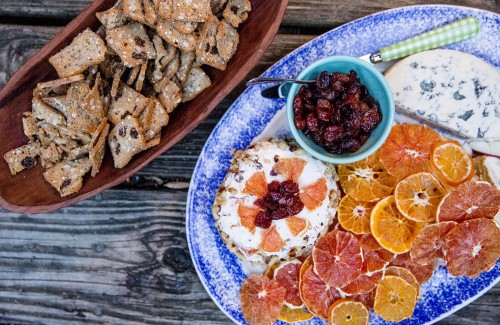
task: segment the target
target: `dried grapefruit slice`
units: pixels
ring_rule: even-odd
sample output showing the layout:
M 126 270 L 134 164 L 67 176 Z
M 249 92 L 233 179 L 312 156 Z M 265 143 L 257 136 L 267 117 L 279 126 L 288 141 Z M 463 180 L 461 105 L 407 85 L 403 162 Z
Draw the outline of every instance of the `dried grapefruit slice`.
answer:
M 378 202 L 372 212 L 370 222 L 371 230 L 374 237 L 382 247 L 394 253 L 398 254 L 409 251 L 412 243 L 424 225 L 423 223 L 416 222 L 405 217 L 400 213 L 396 206 L 394 196 L 388 196 L 388 197 Z
M 297 259 L 293 259 L 281 263 L 274 271 L 274 278 L 280 285 L 286 289 L 285 300 L 285 306 L 294 309 L 301 308 L 305 307 L 300 297 L 298 286 L 299 286 L 299 274 L 302 262 Z
M 291 180 L 297 183 L 299 178 L 300 177 L 307 162 L 305 160 L 298 158 L 282 158 L 271 168 L 277 173 L 283 175 L 286 179 Z
M 353 295 L 349 296 L 349 299 L 351 299 L 355 301 L 358 301 L 362 303 L 367 307 L 369 308 L 373 308 L 374 302 L 374 294 L 375 290 L 370 291 L 372 292 L 361 294 Z
M 315 273 L 330 286 L 340 288 L 345 286 L 357 278 L 360 274 L 363 264 L 361 249 L 359 242 L 351 233 L 337 230 L 333 230 L 318 240 L 313 249 L 312 255 Z
M 348 295 L 352 295 L 368 293 L 372 291 L 377 285 L 382 278 L 383 273 L 382 270 L 373 273 L 369 275 L 366 272 L 365 266 L 362 271 L 364 272 L 358 276 L 358 278 L 348 284 L 340 289 L 343 292 Z
M 417 300 L 417 294 L 416 289 L 402 278 L 394 276 L 387 276 L 383 279 L 382 279 L 376 289 L 374 303 L 374 309 L 375 313 L 387 321 L 391 321 L 398 322 L 412 316 Z
M 371 234 L 365 234 L 357 237 L 359 242 L 362 249 L 364 262 L 366 265 L 366 272 L 371 273 L 379 271 L 384 269 L 394 258 L 395 254 L 383 248 Z
M 307 209 L 311 211 L 315 209 L 321 205 L 323 201 L 326 197 L 328 190 L 325 178 L 322 178 L 309 185 L 302 188 L 299 195 L 301 200 L 304 204 Z
M 472 158 L 468 154 L 467 152 L 457 141 L 449 140 L 450 141 L 438 142 L 433 145 L 431 153 L 431 161 L 434 168 L 439 172 L 439 176 L 449 185 L 456 186 L 472 178 L 474 174 L 474 166 Z
M 244 281 L 240 289 L 239 295 L 243 314 L 246 321 L 251 324 L 268 325 L 273 323 L 277 319 L 284 302 L 285 294 L 286 290 L 275 281 L 263 275 L 258 274 L 254 274 Z
M 424 172 L 420 172 L 409 176 L 398 183 L 395 188 L 394 195 L 397 208 L 404 216 L 412 220 L 420 222 L 428 222 L 435 221 L 437 209 L 442 199 L 446 194 L 446 190 L 432 174 Z
M 412 261 L 409 252 L 397 255 L 395 259 L 390 263 L 390 266 L 397 266 L 402 267 L 410 271 L 415 277 L 419 283 L 422 284 L 428 281 L 432 277 L 436 264 L 421 265 Z
M 467 220 L 478 218 L 489 218 L 493 219 L 500 209 L 500 191 L 494 186 L 486 182 L 476 182 L 471 180 L 464 183 L 455 188 L 446 196 L 442 200 L 437 212 L 437 222 L 450 221 L 461 222 Z
M 253 234 L 255 231 L 256 226 L 255 225 L 255 219 L 258 214 L 259 214 L 260 210 L 256 207 L 243 205 L 239 205 L 237 211 L 238 215 L 240 218 L 242 226 L 246 228 Z
M 466 221 L 457 225 L 447 234 L 443 248 L 445 257 L 446 265 L 450 273 L 454 276 L 465 276 L 474 278 L 479 276 L 481 272 L 486 272 L 493 268 L 500 257 L 500 230 L 492 219 L 480 218 Z
M 328 315 L 328 307 L 337 300 L 341 298 L 340 293 L 333 287 L 326 284 L 314 271 L 314 265 L 311 258 L 310 262 L 305 261 L 301 272 L 299 288 L 301 298 L 310 312 L 318 317 L 326 319 Z
M 264 229 L 262 236 L 262 241 L 260 247 L 264 252 L 279 252 L 283 248 L 285 244 L 283 240 L 279 234 L 275 226 L 274 225 L 266 229 Z
M 406 178 L 408 176 L 420 172 L 430 172 L 430 155 L 433 144 L 441 140 L 441 136 L 435 131 L 428 126 L 416 124 L 402 123 L 393 126 L 391 132 L 385 142 L 380 149 L 380 155 L 382 164 L 389 173 L 400 179 Z
M 417 294 L 417 298 L 419 297 L 420 293 L 420 287 L 419 283 L 414 275 L 407 269 L 402 267 L 394 266 L 389 266 L 385 271 L 385 276 L 396 276 L 401 278 L 413 286 L 416 290 Z
M 393 188 L 397 182 L 396 178 L 388 174 L 386 170 L 381 164 L 378 150 L 377 152 L 363 160 L 351 164 L 339 165 L 338 169 L 338 173 L 341 185 L 347 195 L 359 201 L 367 201 L 369 202 L 376 201 L 388 195 L 392 192 Z
M 452 221 L 448 221 L 446 222 L 441 222 L 427 226 L 421 231 L 412 244 L 410 252 L 410 256 L 412 261 L 421 265 L 427 265 L 436 263 L 436 259 L 444 257 L 442 249 L 446 235 L 457 223 Z
M 266 179 L 265 174 L 264 172 L 256 172 L 246 181 L 245 186 L 243 190 L 243 193 L 248 194 L 255 196 L 259 198 L 263 198 L 267 192 L 267 183 Z
M 306 310 L 302 308 L 294 309 L 292 309 L 284 305 L 278 316 L 278 319 L 289 323 L 300 322 L 306 321 L 312 319 L 314 316 Z
M 356 301 L 346 299 L 342 299 L 337 301 L 331 305 L 328 311 L 328 321 L 329 325 L 367 325 L 369 321 L 369 311 L 363 303 Z
M 286 218 L 286 223 L 290 231 L 295 237 L 301 234 L 307 230 L 309 228 L 308 221 L 305 219 L 293 216 Z
M 342 198 L 339 204 L 338 209 L 338 220 L 344 229 L 356 234 L 367 234 L 371 233 L 370 226 L 370 215 L 372 210 L 376 203 L 372 202 L 365 202 L 356 200 L 347 195 Z

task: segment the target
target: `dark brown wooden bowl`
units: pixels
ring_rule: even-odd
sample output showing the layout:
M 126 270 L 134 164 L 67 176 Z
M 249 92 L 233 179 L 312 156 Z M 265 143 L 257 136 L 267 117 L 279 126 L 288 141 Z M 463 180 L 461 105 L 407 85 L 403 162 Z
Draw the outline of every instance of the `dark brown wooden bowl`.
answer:
M 240 39 L 239 48 L 225 70 L 205 69 L 211 78 L 213 84 L 193 100 L 182 105 L 171 117 L 170 123 L 164 130 L 160 144 L 138 155 L 123 169 L 114 169 L 112 158 L 108 152 L 98 175 L 94 178 L 87 176 L 82 189 L 74 195 L 63 198 L 44 180 L 40 164 L 33 168 L 14 176 L 10 174 L 8 166 L 2 155 L 14 148 L 25 144 L 29 140 L 24 136 L 21 119 L 23 112 L 31 110 L 32 92 L 38 82 L 56 79 L 57 75 L 47 59 L 69 43 L 78 33 L 89 27 L 95 30 L 100 25 L 94 13 L 110 8 L 117 0 L 96 0 L 61 31 L 14 75 L 0 93 L 0 133 L 2 137 L 0 144 L 0 206 L 8 210 L 23 213 L 39 213 L 52 211 L 83 200 L 120 183 L 179 141 L 199 124 L 233 88 L 237 86 L 255 65 L 273 40 L 288 4 L 288 0 L 251 0 L 252 10 L 247 21 L 239 27 Z

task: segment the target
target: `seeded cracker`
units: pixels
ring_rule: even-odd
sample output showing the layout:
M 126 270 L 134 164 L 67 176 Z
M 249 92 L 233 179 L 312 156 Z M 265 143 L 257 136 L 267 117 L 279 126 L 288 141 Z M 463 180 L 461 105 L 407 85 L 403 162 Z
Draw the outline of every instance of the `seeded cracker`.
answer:
M 106 118 L 102 120 L 101 124 L 93 135 L 89 155 L 90 162 L 92 166 L 91 175 L 93 177 L 95 177 L 99 171 L 103 160 L 106 149 L 106 140 L 109 133 L 109 125 Z
M 81 73 L 91 66 L 103 62 L 106 49 L 106 47 L 102 39 L 95 33 L 88 29 L 79 34 L 75 38 L 69 45 L 49 59 L 49 61 L 55 68 L 60 78 L 69 77 Z
M 195 60 L 195 54 L 193 51 L 189 52 L 184 52 L 182 51 L 180 55 L 180 65 L 177 72 L 176 73 L 177 78 L 179 79 L 181 83 L 185 81 L 189 72 L 190 71 L 193 64 L 194 58 Z
M 157 31 L 160 36 L 161 37 L 170 44 L 184 51 L 190 51 L 194 49 L 197 41 L 196 37 L 192 34 L 184 34 L 177 30 L 169 20 L 159 19 L 157 27 Z
M 82 104 L 83 109 L 84 109 L 91 115 L 95 117 L 102 118 L 106 116 L 103 97 L 101 96 L 100 91 L 101 80 L 100 73 L 98 73 L 95 79 L 94 85 L 92 88 L 87 94 Z
M 96 13 L 96 15 L 99 20 L 106 29 L 111 29 L 125 25 L 127 21 L 127 18 L 123 11 L 123 0 L 118 0 L 114 6 L 107 11 L 101 12 Z
M 111 105 L 107 114 L 109 121 L 115 125 L 116 125 L 123 119 L 128 115 L 132 115 L 137 116 L 146 108 L 149 102 L 148 98 L 142 95 L 130 87 L 122 83 L 122 89 L 116 97 L 112 98 Z
M 216 37 L 217 31 L 217 26 L 219 25 L 219 21 L 216 16 L 211 16 L 203 26 L 200 37 L 200 40 L 196 48 L 197 59 L 200 63 L 209 65 L 216 68 L 220 70 L 226 70 L 226 63 L 219 54 Z
M 182 95 L 182 102 L 186 102 L 194 98 L 199 94 L 205 89 L 211 85 L 211 82 L 209 78 L 202 69 L 197 67 L 193 67 L 190 71 L 186 80 L 182 87 L 183 94 Z
M 46 170 L 43 175 L 46 180 L 60 193 L 61 197 L 64 197 L 77 192 L 81 189 L 83 182 L 83 176 L 90 170 L 91 166 L 90 162 L 88 158 L 84 158 L 74 161 L 64 161 L 57 164 L 51 168 Z
M 41 100 L 37 98 L 33 98 L 32 103 L 32 107 L 33 117 L 39 120 L 43 120 L 50 124 L 55 126 L 62 125 L 66 125 L 66 119 L 60 112 L 45 104 Z
M 135 87 L 136 91 L 141 92 L 146 73 L 147 66 L 147 62 L 144 62 L 141 67 L 140 70 L 139 75 L 137 79 Z
M 176 82 L 172 80 L 168 80 L 164 85 L 162 89 L 160 89 L 159 93 L 158 98 L 166 110 L 167 113 L 172 113 L 181 101 L 182 97 L 181 89 Z
M 178 20 L 196 22 L 204 22 L 211 13 L 210 0 L 200 0 L 196 1 L 190 0 L 177 0 L 173 2 L 173 17 Z
M 145 12 L 143 4 L 143 0 L 124 0 L 123 5 L 123 10 L 126 17 L 130 18 L 130 19 L 141 23 L 142 24 L 147 24 L 147 22 L 145 16 Z
M 227 0 L 211 0 L 210 6 L 211 6 L 212 13 L 217 16 L 220 14 L 222 14 L 222 11 L 227 2 Z
M 146 33 L 144 26 L 138 23 L 130 23 L 130 24 L 113 29 L 108 31 L 106 38 L 109 45 L 120 57 L 126 66 L 132 68 L 141 64 L 149 59 L 154 59 L 156 56 L 156 52 L 149 38 Z
M 251 4 L 249 0 L 229 0 L 225 9 L 223 13 L 224 18 L 234 27 L 236 28 L 248 18 L 248 12 L 251 11 Z
M 155 5 L 152 0 L 143 0 L 143 4 L 144 8 L 145 18 L 147 25 L 154 28 L 156 25 L 158 18 L 155 8 Z
M 67 117 L 67 112 L 69 105 L 69 100 L 67 100 L 66 95 L 62 95 L 60 96 L 51 97 L 47 97 L 41 98 L 41 99 L 43 103 L 54 108 L 61 113 L 66 117 Z
M 40 147 L 38 142 L 34 142 L 14 149 L 8 152 L 4 156 L 4 158 L 8 164 L 11 174 L 14 175 L 20 172 L 25 169 L 34 167 L 36 164 L 36 158 L 39 154 Z
M 216 39 L 217 43 L 217 48 L 222 59 L 226 62 L 228 62 L 236 52 L 239 42 L 239 36 L 236 29 L 224 20 L 218 24 L 217 29 Z
M 108 141 L 114 160 L 114 164 L 116 168 L 122 168 L 127 165 L 134 155 L 145 149 L 146 143 L 140 126 L 136 118 L 129 115 L 118 123 L 111 131 L 108 137 Z
M 37 140 L 38 136 L 37 137 L 38 131 L 38 126 L 36 122 L 36 119 L 33 117 L 32 112 L 25 112 L 24 111 L 22 121 L 24 134 L 29 138 L 30 142 L 34 142 Z
M 34 97 L 40 98 L 48 96 L 52 96 L 56 95 L 65 94 L 71 83 L 79 81 L 86 79 L 83 74 L 78 74 L 78 75 L 46 82 L 38 83 L 36 88 L 34 92 Z
M 158 99 L 152 99 L 147 108 L 143 112 L 140 117 L 140 123 L 144 132 L 145 140 L 149 141 L 158 135 L 163 127 L 167 125 L 169 121 L 169 116 L 165 109 L 162 105 Z
M 59 148 L 56 144 L 52 142 L 48 146 L 42 147 L 40 149 L 40 161 L 43 168 L 46 169 L 53 167 L 53 166 L 63 160 L 63 150 Z
M 157 0 L 158 2 L 158 14 L 161 18 L 166 19 L 170 19 L 172 16 L 172 10 L 173 0 Z
M 198 26 L 198 23 L 194 22 L 186 21 L 175 20 L 171 20 L 171 22 L 174 28 L 178 30 L 180 32 L 184 34 L 190 34 L 194 32 Z

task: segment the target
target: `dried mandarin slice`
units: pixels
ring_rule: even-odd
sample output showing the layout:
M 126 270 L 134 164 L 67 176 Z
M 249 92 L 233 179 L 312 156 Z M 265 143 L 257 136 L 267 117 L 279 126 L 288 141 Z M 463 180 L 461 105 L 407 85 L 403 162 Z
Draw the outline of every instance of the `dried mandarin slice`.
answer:
M 417 294 L 416 289 L 402 278 L 394 276 L 387 276 L 381 280 L 375 291 L 374 308 L 375 313 L 387 321 L 399 322 L 412 316 L 417 300 Z
M 393 188 L 397 182 L 396 178 L 390 175 L 380 162 L 379 151 L 363 160 L 351 164 L 339 165 L 338 169 L 338 173 L 341 185 L 346 194 L 356 200 L 361 201 L 366 201 L 371 202 L 376 201 L 388 195 L 392 192 Z
M 342 288 L 354 280 L 360 275 L 363 264 L 361 249 L 359 242 L 351 233 L 337 230 L 333 230 L 318 240 L 313 249 L 312 253 L 315 273 L 324 281 L 329 285 L 333 287 Z
M 275 226 L 272 226 L 268 228 L 263 230 L 262 239 L 262 241 L 260 247 L 264 252 L 279 252 L 283 248 L 285 244 L 283 240 L 279 234 Z
M 287 218 L 286 217 L 285 221 L 290 231 L 293 235 L 293 236 L 297 236 L 303 233 L 309 228 L 308 221 L 304 219 L 299 217 L 292 216 Z
M 320 206 L 327 195 L 328 191 L 326 181 L 323 177 L 312 184 L 304 187 L 300 192 L 300 198 L 303 203 L 308 210 L 313 210 Z
M 394 266 L 390 266 L 386 268 L 385 272 L 385 276 L 396 276 L 401 278 L 413 286 L 416 290 L 417 294 L 417 298 L 419 297 L 420 293 L 420 287 L 419 283 L 414 275 L 407 269 L 402 267 Z
M 286 179 L 291 180 L 297 183 L 299 178 L 300 177 L 307 162 L 305 160 L 298 158 L 282 158 L 271 168 L 277 173 L 284 176 Z
M 285 305 L 280 312 L 279 316 L 278 314 L 278 319 L 289 323 L 301 322 L 309 320 L 313 318 L 314 316 L 313 314 L 309 313 L 306 309 L 302 308 L 294 309 L 290 308 Z
M 285 294 L 286 290 L 275 281 L 270 279 L 264 275 L 254 274 L 244 281 L 240 289 L 239 296 L 240 298 L 242 311 L 245 319 L 248 323 L 258 325 L 268 325 L 273 323 L 277 319 L 284 302 Z
M 373 236 L 382 247 L 396 254 L 404 253 L 410 250 L 412 243 L 425 224 L 413 221 L 403 216 L 396 207 L 394 196 L 388 196 L 388 197 L 378 202 L 372 211 L 370 223 Z
M 412 261 L 421 265 L 436 264 L 436 259 L 444 257 L 442 249 L 446 235 L 458 223 L 451 221 L 441 222 L 424 227 L 412 244 L 410 252 L 410 256 Z
M 253 206 L 239 205 L 237 211 L 239 218 L 240 216 L 241 225 L 246 228 L 253 234 L 255 231 L 256 226 L 255 225 L 255 219 L 258 214 L 259 214 L 260 210 L 256 207 Z
M 409 176 L 398 183 L 395 188 L 394 195 L 397 208 L 404 216 L 412 220 L 420 222 L 430 222 L 436 220 L 437 209 L 442 199 L 446 194 L 446 190 L 432 174 L 424 172 L 420 172 Z
M 246 181 L 245 186 L 243 190 L 243 193 L 248 194 L 255 196 L 259 198 L 263 198 L 267 192 L 267 183 L 266 179 L 265 174 L 264 172 L 257 172 L 254 174 Z
M 439 176 L 449 185 L 456 186 L 472 178 L 474 174 L 474 166 L 473 161 L 467 152 L 457 141 L 451 140 L 447 141 L 435 143 L 432 148 L 431 155 L 431 161 L 434 168 L 439 172 Z
M 332 304 L 329 309 L 328 314 L 328 325 L 367 325 L 369 322 L 369 318 L 370 314 L 366 306 L 360 302 L 346 299 L 341 299 Z
M 280 285 L 286 289 L 285 300 L 285 306 L 296 309 L 305 307 L 300 297 L 298 286 L 299 286 L 299 275 L 302 264 L 298 259 L 292 259 L 288 261 L 282 262 L 274 271 L 274 278 Z
M 432 277 L 436 264 L 434 263 L 426 265 L 421 265 L 412 261 L 409 252 L 397 255 L 395 259 L 388 265 L 393 266 L 397 266 L 402 267 L 410 271 L 415 277 L 419 283 L 422 284 L 428 281 Z
M 338 220 L 344 229 L 356 234 L 371 234 L 370 225 L 370 218 L 371 212 L 376 203 L 374 202 L 365 202 L 356 200 L 347 195 L 342 198 L 339 204 L 338 209 Z
M 486 182 L 476 182 L 472 180 L 464 183 L 455 188 L 446 196 L 442 200 L 437 212 L 437 222 L 447 221 L 464 222 L 462 221 L 478 218 L 489 218 L 493 219 L 500 210 L 500 191 L 494 186 Z
M 435 131 L 428 126 L 416 124 L 403 123 L 394 125 L 387 139 L 380 149 L 380 155 L 382 164 L 389 173 L 400 179 L 419 172 L 429 172 L 431 167 L 430 158 L 430 154 L 434 143 L 441 141 L 441 136 Z
M 443 248 L 445 257 L 446 265 L 450 273 L 454 276 L 465 276 L 473 278 L 477 277 L 483 272 L 487 272 L 493 268 L 500 257 L 500 230 L 493 219 L 480 218 L 465 221 L 452 228 L 446 236 Z

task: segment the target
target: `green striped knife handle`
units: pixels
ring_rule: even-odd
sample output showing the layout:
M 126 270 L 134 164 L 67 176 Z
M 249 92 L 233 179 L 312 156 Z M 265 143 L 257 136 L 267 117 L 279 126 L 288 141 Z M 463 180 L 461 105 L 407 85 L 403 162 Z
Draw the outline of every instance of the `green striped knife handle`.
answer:
M 449 24 L 392 45 L 384 48 L 380 50 L 381 60 L 384 62 L 408 56 L 419 52 L 436 48 L 471 38 L 477 35 L 480 29 L 480 23 L 475 17 L 468 17 Z

